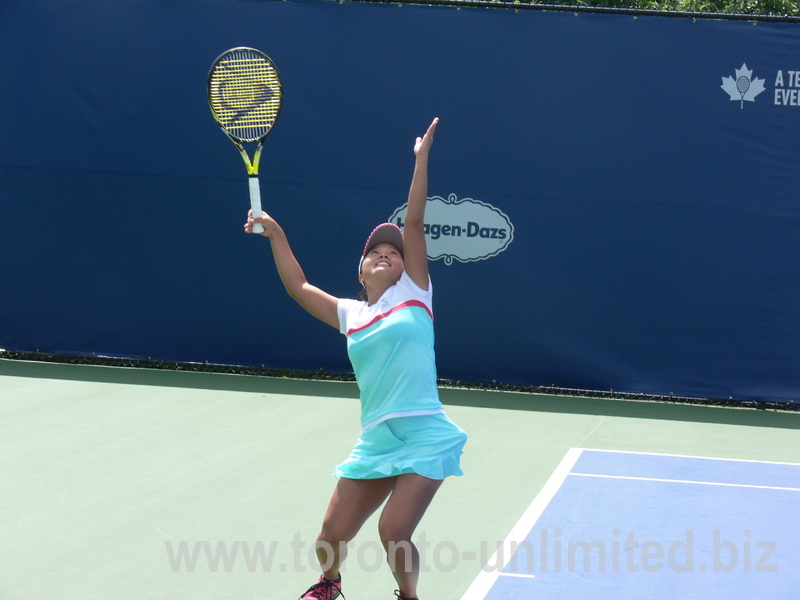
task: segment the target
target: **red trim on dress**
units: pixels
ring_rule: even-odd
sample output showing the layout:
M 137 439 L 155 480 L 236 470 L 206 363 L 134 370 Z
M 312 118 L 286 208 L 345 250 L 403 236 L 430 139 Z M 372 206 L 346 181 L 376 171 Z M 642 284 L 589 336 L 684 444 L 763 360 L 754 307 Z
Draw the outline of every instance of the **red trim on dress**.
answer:
M 386 317 L 387 317 L 397 311 L 402 309 L 414 306 L 423 308 L 428 314 L 433 321 L 433 315 L 430 309 L 421 301 L 412 299 L 397 305 L 391 309 L 388 313 L 381 313 L 366 324 L 362 326 L 348 330 L 347 335 L 348 337 L 353 334 L 369 327 Z

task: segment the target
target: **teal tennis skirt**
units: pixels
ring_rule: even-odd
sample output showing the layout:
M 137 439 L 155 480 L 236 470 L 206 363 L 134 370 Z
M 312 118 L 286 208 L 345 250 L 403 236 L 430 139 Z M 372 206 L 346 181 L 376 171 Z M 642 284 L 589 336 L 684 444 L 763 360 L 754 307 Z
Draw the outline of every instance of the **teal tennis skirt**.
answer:
M 410 473 L 416 473 L 431 479 L 441 480 L 451 475 L 462 475 L 460 460 L 467 437 L 466 433 L 443 413 L 428 415 L 391 418 L 378 424 L 362 433 L 348 458 L 334 469 L 336 478 L 367 479 L 387 477 Z

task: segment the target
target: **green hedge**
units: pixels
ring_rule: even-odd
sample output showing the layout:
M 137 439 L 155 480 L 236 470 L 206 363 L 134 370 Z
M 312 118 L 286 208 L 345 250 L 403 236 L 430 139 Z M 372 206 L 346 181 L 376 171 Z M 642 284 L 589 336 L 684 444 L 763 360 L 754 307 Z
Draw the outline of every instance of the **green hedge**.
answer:
M 800 16 L 800 1 L 796 0 L 575 0 L 571 2 L 565 2 L 542 0 L 538 0 L 528 3 L 541 5 L 558 4 L 571 4 L 587 7 L 598 7 L 691 12 L 758 15 L 795 16 Z
M 584 10 L 599 9 L 650 11 L 655 11 L 673 14 L 706 15 L 728 15 L 730 19 L 735 15 L 739 17 L 753 15 L 756 20 L 787 20 L 793 22 L 800 22 L 800 0 L 349 0 L 381 3 L 404 4 L 423 4 L 434 5 L 438 4 L 457 5 L 489 5 L 496 3 L 506 6 L 513 5 L 527 5 L 534 7 L 558 6 L 564 8 L 580 8 Z

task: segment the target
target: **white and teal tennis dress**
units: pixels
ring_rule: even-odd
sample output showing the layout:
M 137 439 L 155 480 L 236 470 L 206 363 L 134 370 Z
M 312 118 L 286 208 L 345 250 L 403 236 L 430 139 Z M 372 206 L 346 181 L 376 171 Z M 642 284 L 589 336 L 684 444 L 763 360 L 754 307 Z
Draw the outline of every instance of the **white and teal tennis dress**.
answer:
M 408 473 L 416 473 L 432 479 L 443 479 L 450 475 L 461 475 L 460 460 L 467 434 L 448 418 L 439 399 L 436 378 L 431 284 L 427 291 L 420 289 L 404 271 L 399 281 L 373 305 L 358 300 L 340 299 L 338 305 L 340 330 L 347 338 L 347 348 L 360 391 L 362 432 L 349 457 L 335 469 L 336 478 L 364 479 L 385 477 Z

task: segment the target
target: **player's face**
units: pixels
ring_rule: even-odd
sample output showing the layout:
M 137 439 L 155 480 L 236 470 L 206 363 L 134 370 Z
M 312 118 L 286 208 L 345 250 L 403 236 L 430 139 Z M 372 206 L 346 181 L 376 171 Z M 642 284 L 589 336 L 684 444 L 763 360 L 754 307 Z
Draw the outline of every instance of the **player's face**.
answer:
M 380 243 L 375 246 L 369 251 L 364 259 L 362 266 L 362 277 L 366 280 L 373 277 L 385 278 L 393 283 L 397 281 L 403 273 L 404 267 L 404 263 L 403 258 L 400 252 L 394 245 L 387 243 Z

